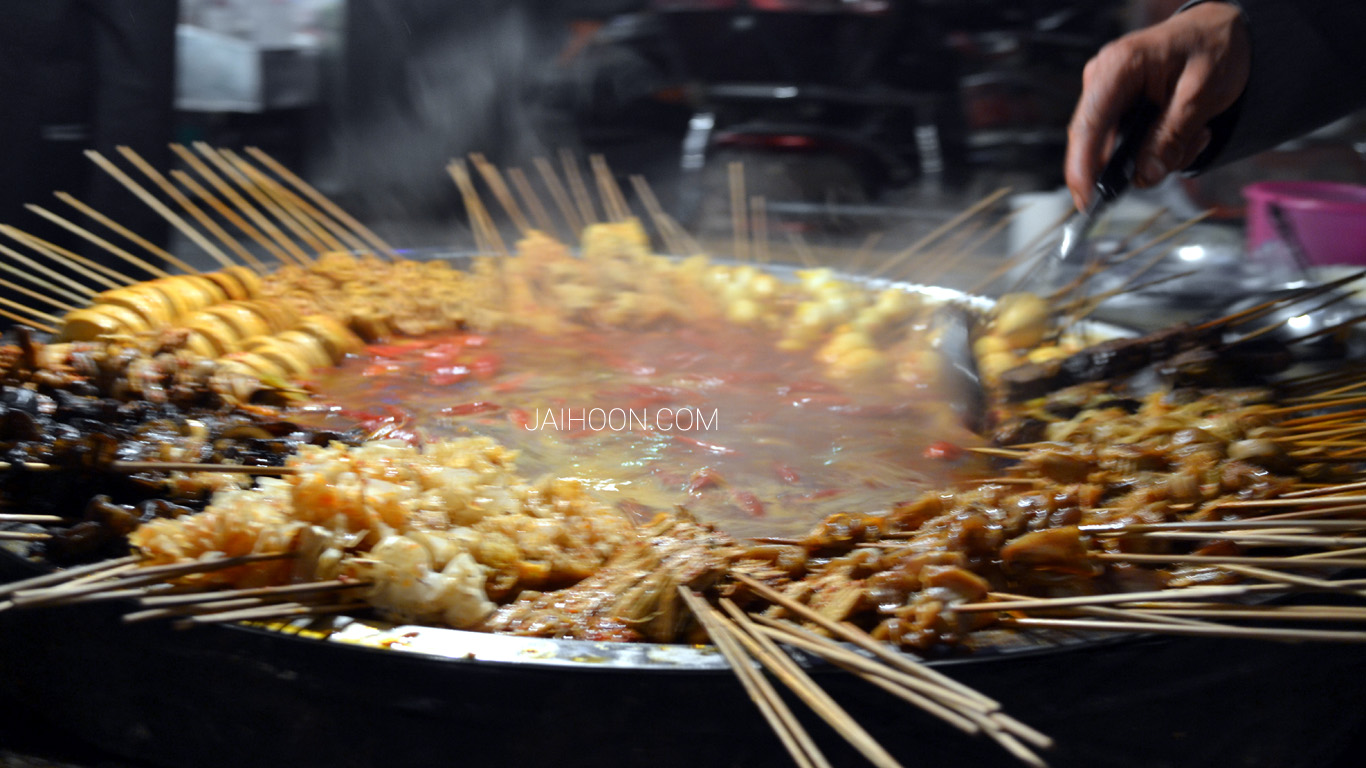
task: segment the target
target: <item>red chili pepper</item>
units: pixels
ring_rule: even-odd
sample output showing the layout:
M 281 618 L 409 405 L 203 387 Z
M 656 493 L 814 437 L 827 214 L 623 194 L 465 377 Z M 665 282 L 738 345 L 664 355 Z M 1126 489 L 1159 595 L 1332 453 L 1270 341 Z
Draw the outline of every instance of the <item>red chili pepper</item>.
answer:
M 475 357 L 469 364 L 469 368 L 477 378 L 489 378 L 497 374 L 501 366 L 501 360 L 500 356 L 494 353 L 485 353 Z
M 491 402 L 483 401 L 476 401 L 443 408 L 439 413 L 444 416 L 461 416 L 473 414 L 491 412 L 501 410 L 501 406 Z
M 946 441 L 936 441 L 928 446 L 923 453 L 924 458 L 932 460 L 950 461 L 955 460 L 961 457 L 963 453 L 962 448 Z
M 405 367 L 401 364 L 389 361 L 380 361 L 367 366 L 362 370 L 361 375 L 367 377 L 380 376 L 394 374 L 402 371 Z
M 532 372 L 524 372 L 498 382 L 494 383 L 490 386 L 491 390 L 498 393 L 509 393 L 516 392 L 522 389 L 526 384 L 532 380 L 533 376 Z
M 674 439 L 714 453 L 723 455 L 738 453 L 735 449 L 724 446 L 718 444 L 705 442 L 681 435 L 676 434 L 672 435 Z
M 811 393 L 798 395 L 792 402 L 793 407 L 825 407 L 835 409 L 850 407 L 851 400 L 847 397 L 842 395 L 829 393 Z
M 782 377 L 777 372 L 763 371 L 736 371 L 724 374 L 723 377 L 726 381 L 733 383 L 776 383 L 781 381 Z
M 685 488 L 688 493 L 698 495 L 707 488 L 719 487 L 725 483 L 719 472 L 708 466 L 704 466 L 692 474 Z
M 397 343 L 395 344 L 375 344 L 367 345 L 366 349 L 369 354 L 380 357 L 400 357 L 408 354 L 416 348 L 421 348 L 421 344 L 415 345 L 411 343 Z
M 449 361 L 454 359 L 459 355 L 463 353 L 464 349 L 462 345 L 448 342 L 436 345 L 426 349 L 422 352 L 422 356 L 429 360 Z
M 914 411 L 915 407 L 911 404 L 881 405 L 859 405 L 837 404 L 830 406 L 829 410 L 834 413 L 853 417 L 885 419 L 902 417 Z
M 765 509 L 763 504 L 755 494 L 749 491 L 737 490 L 733 490 L 732 495 L 734 500 L 742 509 L 752 517 L 761 517 L 765 516 Z
M 793 393 L 837 393 L 841 391 L 838 387 L 833 384 L 817 380 L 803 379 L 780 386 L 777 391 L 779 395 L 787 395 Z
M 430 373 L 427 378 L 429 384 L 435 387 L 442 387 L 461 382 L 469 378 L 470 370 L 463 366 L 451 365 L 436 369 Z
M 796 483 L 800 482 L 800 475 L 789 465 L 781 463 L 778 463 L 773 466 L 780 479 L 788 483 Z
M 844 493 L 844 489 L 824 489 L 806 494 L 799 497 L 808 500 L 819 500 L 829 498 Z
M 342 417 L 361 422 L 382 420 L 382 417 L 372 412 L 363 410 L 342 408 L 338 412 Z

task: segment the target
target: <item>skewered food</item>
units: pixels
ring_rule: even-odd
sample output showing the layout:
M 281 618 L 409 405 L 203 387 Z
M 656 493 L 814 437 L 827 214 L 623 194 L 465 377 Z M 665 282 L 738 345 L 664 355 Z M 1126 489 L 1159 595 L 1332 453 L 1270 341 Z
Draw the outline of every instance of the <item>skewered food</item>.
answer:
M 552 479 L 533 486 L 515 472 L 515 454 L 487 439 L 428 444 L 422 451 L 402 443 L 371 442 L 357 448 L 305 446 L 287 462 L 295 471 L 281 479 L 262 479 L 258 488 L 226 491 L 216 496 L 203 513 L 147 523 L 132 533 L 131 542 L 153 566 L 220 555 L 230 557 L 308 548 L 309 564 L 273 562 L 199 577 L 198 581 L 232 578 L 234 587 L 281 582 L 289 574 L 307 579 L 343 576 L 372 583 L 366 598 L 388 616 L 411 621 L 438 621 L 459 627 L 475 625 L 495 609 L 493 601 L 517 596 L 525 591 L 558 588 L 587 578 L 632 537 L 629 519 L 589 497 L 576 482 Z

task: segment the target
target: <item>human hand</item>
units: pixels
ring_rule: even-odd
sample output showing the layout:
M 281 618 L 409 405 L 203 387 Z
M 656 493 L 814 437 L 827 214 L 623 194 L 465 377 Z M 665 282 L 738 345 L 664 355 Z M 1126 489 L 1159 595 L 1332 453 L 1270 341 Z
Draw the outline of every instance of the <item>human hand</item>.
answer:
M 1159 24 L 1129 34 L 1105 46 L 1084 68 L 1082 94 L 1071 122 L 1065 167 L 1067 183 L 1077 207 L 1083 210 L 1093 194 L 1095 182 L 1113 146 L 1117 126 L 1124 114 L 1144 95 L 1163 110 L 1138 156 L 1135 185 L 1148 188 L 1160 182 L 1169 172 L 1189 167 L 1210 142 L 1209 121 L 1232 106 L 1242 93 L 1249 77 L 1251 53 L 1248 30 L 1237 6 L 1222 2 L 1205 2 L 1176 15 Z

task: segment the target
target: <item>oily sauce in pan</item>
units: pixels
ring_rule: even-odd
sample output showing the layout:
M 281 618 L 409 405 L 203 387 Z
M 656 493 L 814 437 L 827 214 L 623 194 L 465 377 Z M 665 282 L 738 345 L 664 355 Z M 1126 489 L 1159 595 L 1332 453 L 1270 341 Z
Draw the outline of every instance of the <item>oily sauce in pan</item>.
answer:
M 960 446 L 976 443 L 933 388 L 895 382 L 832 381 L 809 353 L 777 350 L 778 337 L 770 332 L 702 322 L 659 331 L 590 330 L 544 336 L 521 329 L 483 333 L 449 333 L 376 344 L 336 368 L 317 373 L 308 384 L 323 404 L 310 406 L 314 418 L 357 420 L 384 436 L 417 440 L 488 436 L 521 451 L 518 465 L 524 474 L 578 478 L 605 501 L 641 518 L 679 506 L 737 536 L 799 536 L 832 512 L 882 510 L 983 467 Z

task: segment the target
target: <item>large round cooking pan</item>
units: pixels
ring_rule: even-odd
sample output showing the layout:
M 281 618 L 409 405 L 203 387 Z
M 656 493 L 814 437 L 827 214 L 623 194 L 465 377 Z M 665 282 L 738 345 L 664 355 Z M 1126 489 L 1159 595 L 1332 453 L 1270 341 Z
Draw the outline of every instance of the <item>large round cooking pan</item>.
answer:
M 618 766 L 788 766 L 791 762 L 722 660 L 708 647 L 558 641 L 432 629 L 395 630 L 391 647 L 340 641 L 375 633 L 347 619 L 325 620 L 338 634 L 234 625 L 179 631 L 161 623 L 123 624 L 120 618 L 129 606 L 99 604 L 0 613 L 0 676 L 6 696 L 83 740 L 121 756 L 158 765 L 203 768 L 251 766 Z M 1321 766 L 1349 739 L 1366 712 L 1366 655 L 1353 646 L 1313 646 L 1230 640 L 1041 636 L 1002 632 L 983 635 L 975 650 L 932 662 L 944 672 L 1002 702 L 1008 712 L 1057 739 L 1058 747 L 1046 756 L 1052 766 L 1148 768 L 1212 766 L 1286 768 Z M 906 766 L 1016 766 L 1015 760 L 986 739 L 972 739 L 839 670 L 812 662 L 812 675 Z M 836 766 L 865 764 L 837 737 L 798 705 L 807 726 Z M 32 576 L 38 566 L 5 551 L 0 557 L 0 580 Z

